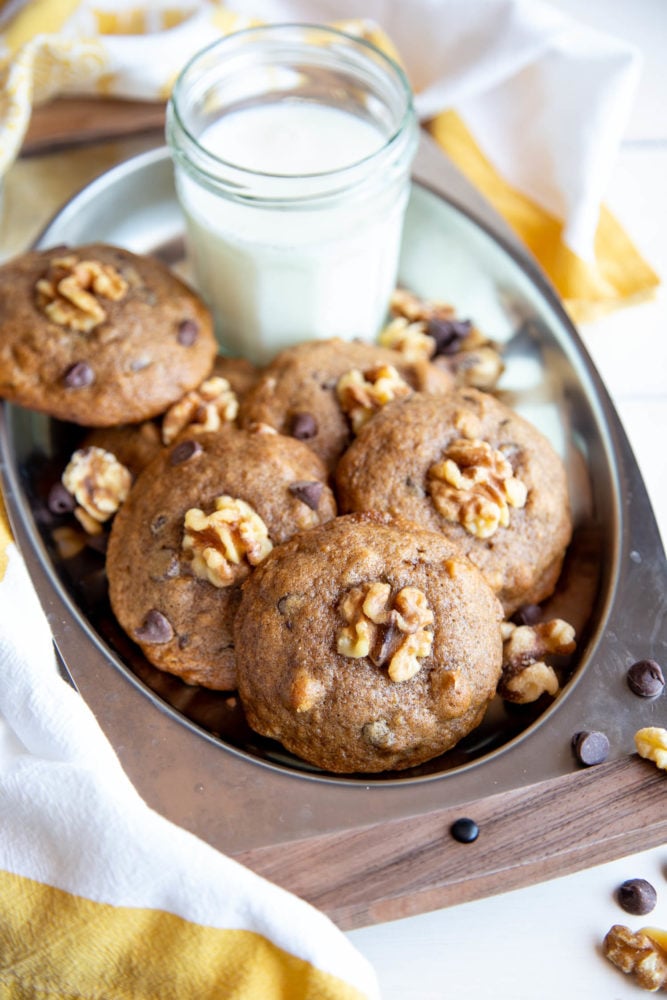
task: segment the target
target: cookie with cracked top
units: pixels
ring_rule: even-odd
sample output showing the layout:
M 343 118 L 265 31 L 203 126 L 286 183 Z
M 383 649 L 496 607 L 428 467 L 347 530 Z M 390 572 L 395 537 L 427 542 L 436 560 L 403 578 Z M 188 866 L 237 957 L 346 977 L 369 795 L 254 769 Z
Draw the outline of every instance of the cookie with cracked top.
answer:
M 341 513 L 372 509 L 401 515 L 448 537 L 479 567 L 496 591 L 509 617 L 520 605 L 539 604 L 554 591 L 572 530 L 565 465 L 545 436 L 534 426 L 490 394 L 474 389 L 462 389 L 438 399 L 421 395 L 388 404 L 362 430 L 341 459 L 336 471 L 336 488 Z
M 211 370 L 216 353 L 211 315 L 197 294 L 158 259 L 106 244 L 92 244 L 26 252 L 0 266 L 0 397 L 65 421 L 91 427 L 138 423 L 155 416 L 203 380 Z
M 233 427 L 181 439 L 162 451 L 140 474 L 114 520 L 107 550 L 107 571 L 111 606 L 120 625 L 154 666 L 178 676 L 188 683 L 223 690 L 235 688 L 235 656 L 232 630 L 242 582 L 273 546 L 336 515 L 335 503 L 322 463 L 305 444 L 274 433 L 242 431 Z
M 337 393 L 338 380 L 351 371 L 363 373 L 385 366 L 392 366 L 410 390 L 432 393 L 447 393 L 454 385 L 453 375 L 424 360 L 410 361 L 400 352 L 371 343 L 333 339 L 306 342 L 283 350 L 262 370 L 256 384 L 250 389 L 240 406 L 239 421 L 241 426 L 250 426 L 254 423 L 265 423 L 282 433 L 304 440 L 323 460 L 331 471 L 353 437 L 353 427 Z
M 501 675 L 501 606 L 479 570 L 446 537 L 399 518 L 371 512 L 340 517 L 277 546 L 245 582 L 235 624 L 239 694 L 250 726 L 317 767 L 337 773 L 379 772 L 416 766 L 448 750 L 481 722 Z

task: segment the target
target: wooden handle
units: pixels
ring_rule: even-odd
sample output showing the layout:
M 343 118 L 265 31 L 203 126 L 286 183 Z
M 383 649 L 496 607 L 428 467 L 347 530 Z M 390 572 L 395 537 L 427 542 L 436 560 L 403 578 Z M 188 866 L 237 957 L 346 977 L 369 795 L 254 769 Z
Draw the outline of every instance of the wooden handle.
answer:
M 520 789 L 487 797 L 461 807 L 442 809 L 421 816 L 241 853 L 235 858 L 260 874 L 281 885 L 325 911 L 341 928 L 348 929 L 395 919 L 507 891 L 609 861 L 663 843 L 667 834 L 667 787 L 665 773 L 638 757 L 633 756 Z M 479 837 L 473 843 L 461 844 L 450 835 L 450 825 L 463 815 L 473 818 L 480 827 Z

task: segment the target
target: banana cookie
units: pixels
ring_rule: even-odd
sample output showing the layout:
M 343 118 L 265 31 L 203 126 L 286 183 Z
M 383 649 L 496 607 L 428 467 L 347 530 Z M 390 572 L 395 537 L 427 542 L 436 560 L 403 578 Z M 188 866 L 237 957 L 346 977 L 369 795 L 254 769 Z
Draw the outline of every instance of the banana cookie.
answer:
M 65 421 L 92 427 L 141 422 L 157 415 L 208 376 L 217 351 L 210 314 L 196 293 L 159 260 L 104 243 L 27 252 L 0 267 L 0 397 Z
M 478 566 L 498 595 L 508 616 L 523 604 L 538 604 L 554 591 L 572 530 L 567 481 L 563 463 L 543 433 L 490 394 L 467 388 L 438 399 L 421 395 L 389 404 L 361 432 L 339 462 L 335 477 L 340 512 L 375 510 L 401 515 L 448 537 Z
M 245 582 L 235 625 L 239 694 L 250 726 L 317 767 L 337 773 L 372 772 L 408 768 L 428 760 L 449 749 L 481 722 L 502 672 L 501 606 L 479 570 L 444 536 L 377 512 L 340 517 L 277 546 Z
M 357 430 L 382 406 L 391 399 L 404 397 L 417 390 L 428 393 L 445 393 L 454 386 L 453 376 L 424 359 L 409 360 L 400 352 L 369 343 L 334 339 L 306 342 L 280 352 L 262 372 L 255 386 L 249 390 L 240 407 L 239 420 L 241 427 L 263 422 L 283 433 L 305 441 L 322 459 L 331 471 Z
M 240 598 L 241 584 L 274 547 L 298 533 L 336 516 L 335 502 L 321 461 L 303 443 L 266 431 L 249 432 L 231 428 L 181 439 L 161 452 L 139 476 L 113 522 L 107 552 L 107 572 L 112 610 L 121 626 L 154 666 L 181 677 L 185 682 L 223 690 L 235 688 L 235 662 L 232 623 Z

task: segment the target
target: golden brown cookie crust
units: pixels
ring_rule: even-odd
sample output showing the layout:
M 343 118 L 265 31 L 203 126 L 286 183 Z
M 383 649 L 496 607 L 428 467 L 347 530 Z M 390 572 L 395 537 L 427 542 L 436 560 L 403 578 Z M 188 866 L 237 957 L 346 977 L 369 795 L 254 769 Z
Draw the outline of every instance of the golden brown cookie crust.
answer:
M 0 397 L 66 421 L 92 427 L 141 422 L 156 415 L 202 381 L 210 371 L 217 351 L 210 314 L 196 293 L 156 258 L 134 254 L 122 248 L 103 244 L 90 244 L 79 247 L 27 252 L 0 267 Z
M 572 530 L 567 482 L 563 462 L 545 437 L 534 426 L 489 394 L 473 389 L 464 389 L 437 400 L 422 395 L 388 405 L 366 426 L 341 459 L 335 476 L 340 513 L 372 509 L 400 515 L 447 536 L 483 571 L 501 600 L 508 616 L 522 604 L 541 602 L 554 590 Z M 499 527 L 488 538 L 476 537 L 459 522 L 443 515 L 434 502 L 431 470 L 448 452 L 453 442 L 481 440 L 503 451 L 527 493 L 525 506 L 508 508 L 509 525 Z
M 191 553 L 183 548 L 186 511 L 197 509 L 208 515 L 214 510 L 217 497 L 227 495 L 247 503 L 263 522 L 273 545 L 287 540 L 291 535 L 335 516 L 335 503 L 321 462 L 304 444 L 275 434 L 256 433 L 231 429 L 180 441 L 163 451 L 140 475 L 112 524 L 107 556 L 110 604 L 121 626 L 141 647 L 148 660 L 159 668 L 175 674 L 190 683 L 223 690 L 235 687 L 235 663 L 232 627 L 244 574 L 253 570 L 242 557 L 232 585 L 219 587 L 194 573 Z M 312 494 L 293 484 L 316 483 L 315 501 Z
M 352 369 L 366 370 L 377 365 L 392 365 L 413 390 L 431 393 L 445 393 L 454 386 L 453 376 L 426 361 L 409 361 L 399 352 L 373 344 L 335 339 L 306 342 L 280 352 L 262 372 L 255 386 L 249 390 L 240 408 L 239 424 L 246 427 L 256 422 L 268 424 L 283 434 L 298 434 L 297 426 L 300 417 L 309 417 L 315 430 L 302 437 L 331 470 L 352 439 L 350 423 L 337 398 L 336 387 L 340 377 Z
M 479 571 L 446 538 L 399 519 L 370 513 L 337 518 L 276 548 L 245 583 L 235 627 L 239 692 L 250 725 L 316 766 L 338 773 L 374 772 L 415 766 L 449 749 L 480 722 L 490 699 L 494 696 L 501 669 L 500 605 Z M 349 595 L 372 584 L 388 599 L 387 607 L 399 610 L 406 588 L 432 621 L 422 627 L 431 634 L 430 651 L 417 658 L 418 669 L 406 680 L 392 680 L 390 668 L 394 661 L 384 653 L 388 626 L 375 631 L 369 654 L 353 658 L 339 651 L 340 632 L 346 627 Z M 393 649 L 400 648 L 406 637 L 400 630 L 393 633 Z

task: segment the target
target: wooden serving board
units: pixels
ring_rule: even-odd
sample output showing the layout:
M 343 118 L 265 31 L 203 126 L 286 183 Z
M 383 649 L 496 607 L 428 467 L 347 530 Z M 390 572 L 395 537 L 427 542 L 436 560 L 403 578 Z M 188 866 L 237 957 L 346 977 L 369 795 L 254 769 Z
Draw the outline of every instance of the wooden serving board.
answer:
M 165 103 L 92 97 L 88 98 L 59 98 L 34 109 L 21 152 L 25 156 L 54 151 L 71 146 L 152 132 L 163 132 L 165 120 Z
M 660 844 L 667 840 L 667 774 L 635 755 L 530 786 L 483 798 L 465 805 L 465 815 L 475 820 L 481 830 L 476 841 L 466 844 L 455 841 L 450 832 L 451 824 L 462 815 L 461 808 L 439 809 L 427 814 L 237 854 L 235 858 L 263 876 L 293 892 L 327 913 L 342 928 L 351 929 L 407 916 L 516 889 L 593 866 Z

